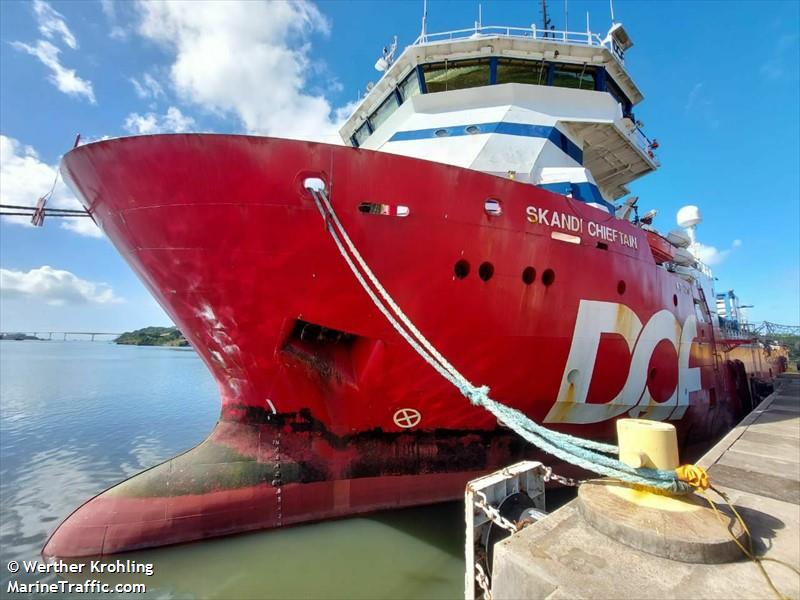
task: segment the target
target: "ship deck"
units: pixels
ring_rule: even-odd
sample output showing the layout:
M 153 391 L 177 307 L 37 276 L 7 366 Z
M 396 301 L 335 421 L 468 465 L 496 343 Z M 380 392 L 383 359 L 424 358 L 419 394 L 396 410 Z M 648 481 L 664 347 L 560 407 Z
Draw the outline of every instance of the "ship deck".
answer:
M 768 598 L 775 596 L 756 565 L 743 557 L 737 562 L 713 565 L 677 562 L 645 553 L 615 541 L 594 529 L 583 520 L 578 511 L 577 501 L 572 501 L 546 518 L 498 544 L 495 550 L 495 566 L 492 590 L 494 599 L 511 598 Z M 751 530 L 756 554 L 763 558 L 779 560 L 800 569 L 800 376 L 796 374 L 782 374 L 776 383 L 776 390 L 696 463 L 707 469 L 713 484 L 727 494 Z M 770 561 L 762 563 L 779 591 L 788 598 L 800 598 L 800 577 L 785 566 Z

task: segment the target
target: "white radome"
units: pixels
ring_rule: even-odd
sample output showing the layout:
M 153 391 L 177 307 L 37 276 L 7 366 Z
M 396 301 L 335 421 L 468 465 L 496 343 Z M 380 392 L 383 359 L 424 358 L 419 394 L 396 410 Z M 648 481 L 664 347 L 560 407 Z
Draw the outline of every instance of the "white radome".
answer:
M 688 205 L 679 209 L 676 220 L 678 225 L 683 228 L 690 228 L 699 224 L 702 220 L 702 218 L 699 207 L 692 205 Z

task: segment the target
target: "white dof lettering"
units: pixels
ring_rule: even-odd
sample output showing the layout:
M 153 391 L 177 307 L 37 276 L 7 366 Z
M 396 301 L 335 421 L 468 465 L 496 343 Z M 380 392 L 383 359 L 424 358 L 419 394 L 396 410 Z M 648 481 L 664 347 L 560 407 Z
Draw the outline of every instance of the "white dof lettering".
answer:
M 696 319 L 690 315 L 682 326 L 670 311 L 662 310 L 653 315 L 644 326 L 634 312 L 625 305 L 607 302 L 581 300 L 569 354 L 562 378 L 557 400 L 545 418 L 545 422 L 574 423 L 582 424 L 600 422 L 628 412 L 631 416 L 659 420 L 682 418 L 689 404 L 689 393 L 701 389 L 699 367 L 689 367 L 689 359 L 696 332 Z M 629 372 L 622 390 L 614 398 L 603 404 L 586 403 L 587 396 L 592 379 L 601 336 L 604 332 L 618 334 L 625 340 L 632 355 Z M 668 340 L 675 348 L 678 358 L 678 383 L 672 395 L 663 402 L 655 402 L 647 386 L 647 370 L 652 353 L 661 340 Z

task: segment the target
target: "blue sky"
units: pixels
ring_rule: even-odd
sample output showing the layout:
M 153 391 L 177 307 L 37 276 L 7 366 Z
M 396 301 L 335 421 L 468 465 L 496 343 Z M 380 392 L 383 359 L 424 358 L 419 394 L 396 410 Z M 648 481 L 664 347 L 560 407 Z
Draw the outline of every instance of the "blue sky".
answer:
M 395 34 L 402 49 L 419 34 L 422 2 L 231 3 L 38 2 L 0 1 L 0 131 L 2 135 L 0 187 L 3 203 L 32 203 L 50 187 L 55 165 L 80 131 L 84 139 L 163 131 L 243 132 L 334 140 L 337 126 L 368 81 L 378 79 L 372 64 Z M 625 62 L 647 99 L 635 111 L 649 136 L 659 138 L 661 170 L 631 185 L 643 209 L 658 208 L 656 223 L 665 231 L 674 227 L 676 209 L 685 204 L 699 204 L 705 219 L 697 234 L 718 277 L 717 291 L 734 288 L 745 303 L 755 305 L 750 319 L 800 323 L 800 106 L 799 6 L 798 2 L 616 2 L 614 11 L 635 40 Z M 51 218 L 42 230 L 6 220 L 0 223 L 0 264 L 4 280 L 0 297 L 0 326 L 3 330 L 80 329 L 117 331 L 170 322 L 110 244 L 83 222 L 63 225 Z M 428 31 L 469 28 L 477 17 L 478 2 L 429 2 Z M 526 26 L 540 21 L 537 2 L 482 2 L 483 24 Z M 588 10 L 593 31 L 604 34 L 610 23 L 608 2 L 568 1 L 571 30 L 584 30 Z M 564 1 L 550 1 L 550 12 L 558 29 L 564 24 Z M 74 201 L 66 188 L 58 186 L 52 205 L 68 206 Z

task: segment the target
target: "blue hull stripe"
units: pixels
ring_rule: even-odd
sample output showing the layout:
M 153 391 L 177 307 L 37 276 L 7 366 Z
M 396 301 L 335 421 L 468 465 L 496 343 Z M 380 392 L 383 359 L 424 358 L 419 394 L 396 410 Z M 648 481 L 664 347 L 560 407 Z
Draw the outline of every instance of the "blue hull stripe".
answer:
M 507 122 L 490 123 L 463 125 L 397 132 L 387 141 L 391 142 L 406 141 L 444 137 L 464 136 L 474 134 L 487 134 L 492 133 L 528 137 L 543 138 L 549 140 L 579 164 L 583 165 L 583 155 L 582 150 L 555 127 Z

